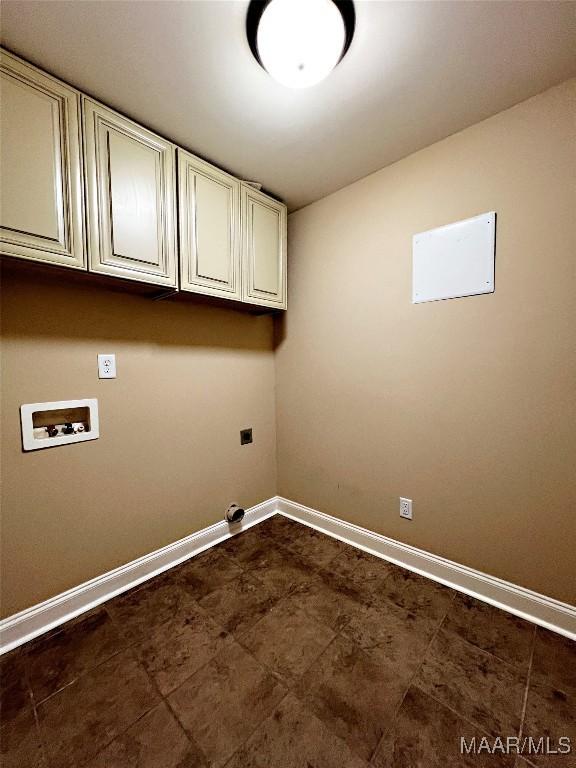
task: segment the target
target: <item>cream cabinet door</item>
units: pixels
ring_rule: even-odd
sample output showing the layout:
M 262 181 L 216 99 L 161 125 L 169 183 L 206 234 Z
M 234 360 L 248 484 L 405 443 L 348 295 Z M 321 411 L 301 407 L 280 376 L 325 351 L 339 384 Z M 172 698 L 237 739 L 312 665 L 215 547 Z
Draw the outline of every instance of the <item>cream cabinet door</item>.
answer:
M 243 300 L 250 303 L 284 309 L 287 305 L 286 246 L 286 229 L 287 223 L 286 206 L 246 185 L 242 185 L 242 215 L 243 241 L 242 245 L 243 277 Z
M 171 287 L 176 286 L 175 187 L 175 146 L 109 109 L 84 97 L 83 109 L 86 186 L 88 221 L 88 250 L 90 271 Z
M 0 247 L 2 254 L 79 268 L 86 268 L 83 229 L 83 211 L 79 121 L 79 96 L 77 92 L 9 54 L 0 51 L 1 101 L 0 136 Z
M 226 173 L 178 148 L 178 191 L 180 266 L 180 289 L 241 300 L 240 253 L 240 182 Z

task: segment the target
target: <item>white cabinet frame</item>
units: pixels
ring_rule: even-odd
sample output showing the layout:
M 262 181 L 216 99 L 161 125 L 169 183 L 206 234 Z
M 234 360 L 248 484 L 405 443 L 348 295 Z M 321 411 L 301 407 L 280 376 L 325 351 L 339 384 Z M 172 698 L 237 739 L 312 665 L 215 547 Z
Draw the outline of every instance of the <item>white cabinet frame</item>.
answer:
M 87 201 L 89 271 L 169 287 L 176 287 L 175 184 L 175 149 L 174 145 L 115 112 L 87 98 L 83 98 L 84 147 Z M 137 230 L 134 235 L 134 244 L 129 253 L 117 246 L 114 227 L 113 175 L 115 171 L 113 156 L 114 145 L 123 143 L 126 150 L 142 151 L 142 158 L 154 163 L 155 216 L 156 228 L 152 259 L 138 253 Z M 120 206 L 116 227 L 125 231 L 123 237 L 125 244 L 129 236 L 131 210 L 127 212 L 125 220 L 121 220 Z
M 232 176 L 183 150 L 178 149 L 178 206 L 179 228 L 180 290 L 241 300 L 240 240 L 240 182 Z M 212 211 L 207 211 L 201 203 L 204 194 L 212 194 Z M 215 224 L 217 230 L 211 234 L 211 229 Z
M 287 302 L 287 262 L 286 258 L 287 248 L 287 210 L 285 205 L 245 184 L 242 184 L 242 224 L 243 302 L 286 310 Z M 268 237 L 269 242 L 263 242 L 264 235 Z
M 55 218 L 55 232 L 51 235 L 21 227 L 0 226 L 0 247 L 1 254 L 80 269 L 86 269 L 86 256 L 84 244 L 84 220 L 80 130 L 80 96 L 78 92 L 5 51 L 0 51 L 0 73 L 4 82 L 2 103 L 3 119 L 7 121 L 10 114 L 9 88 L 21 89 L 12 92 L 19 95 L 21 106 L 25 97 L 38 98 L 38 108 L 49 106 L 51 113 L 47 128 L 53 135 L 50 157 L 39 158 L 31 155 L 26 162 L 39 164 L 38 160 L 43 158 L 44 164 L 53 163 L 50 195 L 52 199 L 49 203 Z M 26 198 L 29 220 L 34 218 L 34 204 L 42 202 L 46 208 L 46 195 L 39 184 L 39 189 L 31 188 L 20 190 L 17 199 L 20 206 L 20 197 Z M 7 189 L 11 179 L 4 163 L 2 195 L 4 199 L 18 187 L 17 180 L 11 192 Z M 34 119 L 32 113 L 21 117 L 29 120 Z M 26 124 L 22 124 L 24 135 L 25 140 Z M 44 195 L 43 201 L 34 198 Z M 8 145 L 4 151 L 11 151 Z M 39 113 L 38 120 L 43 118 Z

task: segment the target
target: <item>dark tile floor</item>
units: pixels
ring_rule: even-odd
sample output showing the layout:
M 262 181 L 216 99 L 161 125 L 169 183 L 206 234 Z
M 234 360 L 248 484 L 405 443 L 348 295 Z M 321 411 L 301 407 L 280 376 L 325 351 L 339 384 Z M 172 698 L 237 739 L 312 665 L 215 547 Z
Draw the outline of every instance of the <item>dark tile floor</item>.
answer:
M 493 740 L 495 736 L 570 737 L 576 751 L 576 644 L 278 515 L 5 656 L 0 662 L 2 707 L 1 736 L 3 768 L 224 768 L 433 768 L 501 766 L 511 768 L 576 767 L 576 754 L 529 757 L 460 754 L 460 737 Z

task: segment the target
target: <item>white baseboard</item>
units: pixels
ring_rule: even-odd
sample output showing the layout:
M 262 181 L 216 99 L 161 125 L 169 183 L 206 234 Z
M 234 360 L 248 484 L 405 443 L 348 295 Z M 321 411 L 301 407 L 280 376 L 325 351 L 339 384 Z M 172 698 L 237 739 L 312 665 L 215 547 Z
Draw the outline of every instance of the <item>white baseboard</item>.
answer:
M 50 630 L 238 533 L 277 513 L 287 516 L 352 545 L 528 620 L 576 641 L 576 607 L 569 605 L 371 531 L 280 497 L 274 497 L 247 510 L 243 522 L 233 527 L 222 521 L 69 590 L 46 601 L 0 621 L 0 655 Z
M 276 513 L 276 499 L 272 498 L 247 510 L 242 523 L 229 525 L 224 520 L 84 583 L 67 591 L 0 621 L 0 655 L 44 633 L 93 608 L 111 598 L 151 578 Z
M 545 596 L 535 592 L 392 539 L 283 498 L 276 497 L 276 511 L 350 544 L 462 592 L 572 639 L 576 641 L 576 607 Z

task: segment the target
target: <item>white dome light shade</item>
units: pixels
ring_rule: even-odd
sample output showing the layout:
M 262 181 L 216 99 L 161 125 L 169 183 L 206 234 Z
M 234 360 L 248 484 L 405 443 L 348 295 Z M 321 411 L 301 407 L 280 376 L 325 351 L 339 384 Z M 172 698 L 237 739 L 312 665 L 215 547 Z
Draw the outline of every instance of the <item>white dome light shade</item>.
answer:
M 271 0 L 262 13 L 257 30 L 256 43 L 258 54 L 262 65 L 272 77 L 283 85 L 294 88 L 307 88 L 326 78 L 342 57 L 346 40 L 346 29 L 341 12 L 332 0 Z

